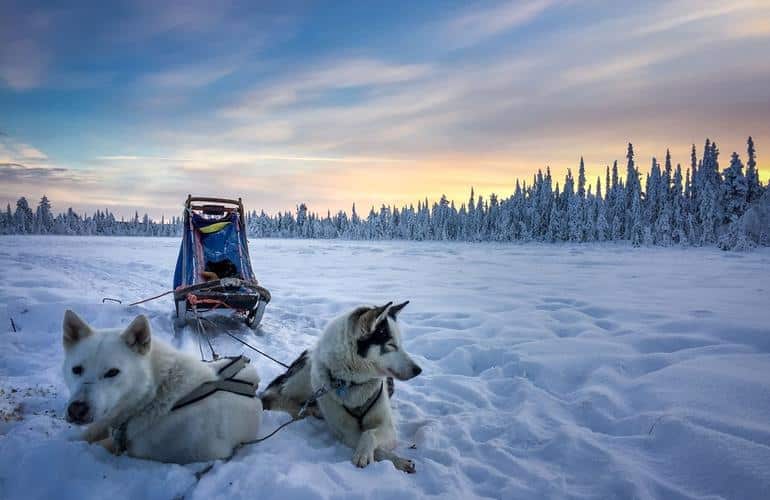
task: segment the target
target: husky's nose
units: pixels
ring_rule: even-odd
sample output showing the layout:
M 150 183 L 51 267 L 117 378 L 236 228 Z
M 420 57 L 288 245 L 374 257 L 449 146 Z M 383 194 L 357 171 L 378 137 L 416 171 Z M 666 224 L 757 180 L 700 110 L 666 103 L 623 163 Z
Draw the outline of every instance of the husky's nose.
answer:
M 68 420 L 72 422 L 84 422 L 88 415 L 90 410 L 89 406 L 86 402 L 82 401 L 74 401 L 68 406 L 67 411 Z
M 412 376 L 414 377 L 422 373 L 422 371 L 421 367 L 415 364 L 414 364 L 412 368 L 413 374 Z

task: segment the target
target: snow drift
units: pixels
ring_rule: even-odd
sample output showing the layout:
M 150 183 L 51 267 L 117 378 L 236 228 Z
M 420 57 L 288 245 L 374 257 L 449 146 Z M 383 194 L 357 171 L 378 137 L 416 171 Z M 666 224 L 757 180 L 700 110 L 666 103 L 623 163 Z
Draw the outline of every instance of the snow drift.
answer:
M 257 276 L 275 293 L 261 331 L 256 336 L 240 325 L 236 333 L 286 361 L 313 344 L 327 320 L 357 304 L 412 299 L 402 317 L 406 346 L 425 372 L 409 383 L 397 383 L 394 404 L 401 442 L 399 453 L 416 461 L 417 473 L 409 476 L 382 462 L 359 471 L 350 462 L 350 451 L 333 439 L 322 423 L 310 420 L 293 424 L 266 442 L 245 449 L 229 463 L 218 462 L 199 482 L 195 475 L 202 465 L 178 466 L 112 456 L 96 446 L 73 440 L 77 432 L 62 419 L 67 394 L 60 378 L 60 326 L 63 310 L 70 306 L 96 327 L 121 326 L 141 311 L 150 317 L 155 334 L 172 340 L 173 304 L 162 300 L 131 309 L 98 303 L 103 295 L 139 298 L 167 289 L 178 246 L 178 239 L 5 237 L 0 244 L 0 498 L 224 498 L 522 498 L 761 499 L 770 491 L 770 333 L 767 318 L 770 291 L 766 279 L 770 249 L 745 254 L 706 249 L 631 248 L 624 245 L 580 246 L 258 240 L 250 242 Z M 251 355 L 265 381 L 278 374 L 281 368 L 249 352 L 229 338 L 214 339 L 220 353 Z M 265 433 L 286 420 L 285 414 L 265 413 Z M 185 338 L 180 348 L 198 352 L 193 338 Z M 13 318 L 19 331 L 11 331 L 9 318 Z

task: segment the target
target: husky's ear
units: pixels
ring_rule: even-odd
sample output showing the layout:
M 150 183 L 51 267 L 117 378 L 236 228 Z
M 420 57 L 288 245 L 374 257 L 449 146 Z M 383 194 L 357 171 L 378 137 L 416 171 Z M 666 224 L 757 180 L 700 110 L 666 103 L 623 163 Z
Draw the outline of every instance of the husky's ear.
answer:
M 131 323 L 121 335 L 127 346 L 140 355 L 144 355 L 149 351 L 151 343 L 151 335 L 150 324 L 146 316 L 139 314 Z
M 388 314 L 391 318 L 396 319 L 398 315 L 403 308 L 408 305 L 410 301 L 409 302 L 408 300 L 404 302 L 393 306 L 388 309 Z
M 63 345 L 67 350 L 79 341 L 93 333 L 90 327 L 76 314 L 71 310 L 66 310 L 64 315 L 63 324 Z
M 372 315 L 375 319 L 372 324 L 372 326 L 376 325 L 383 319 L 387 316 L 388 310 L 393 302 L 391 301 L 386 304 L 382 306 L 376 307 L 372 310 Z

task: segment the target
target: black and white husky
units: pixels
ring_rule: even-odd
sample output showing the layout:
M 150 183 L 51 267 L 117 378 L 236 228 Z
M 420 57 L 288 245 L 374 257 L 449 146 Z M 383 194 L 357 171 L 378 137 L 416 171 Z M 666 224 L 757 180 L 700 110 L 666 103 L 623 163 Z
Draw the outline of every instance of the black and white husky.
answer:
M 413 462 L 391 453 L 396 443 L 396 434 L 391 409 L 392 377 L 401 380 L 408 380 L 420 374 L 422 370 L 404 350 L 396 317 L 409 301 L 396 305 L 388 304 L 377 307 L 360 307 L 330 321 L 314 349 L 304 352 L 292 364 L 286 373 L 276 378 L 261 395 L 264 409 L 285 410 L 297 418 L 304 404 L 315 394 L 322 394 L 313 405 L 309 405 L 307 413 L 323 417 L 335 435 L 344 443 L 354 449 L 352 461 L 357 467 L 363 467 L 375 461 L 390 460 L 400 471 L 414 472 Z

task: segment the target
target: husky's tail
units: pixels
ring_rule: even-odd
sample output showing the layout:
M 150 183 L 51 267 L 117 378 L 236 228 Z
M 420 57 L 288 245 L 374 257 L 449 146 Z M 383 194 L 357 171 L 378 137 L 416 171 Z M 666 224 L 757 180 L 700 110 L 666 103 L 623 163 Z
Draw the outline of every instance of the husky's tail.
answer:
M 286 372 L 275 378 L 260 395 L 264 410 L 274 410 L 285 411 L 296 417 L 303 403 L 312 396 L 312 389 L 310 377 L 310 353 L 306 350 L 290 365 Z

